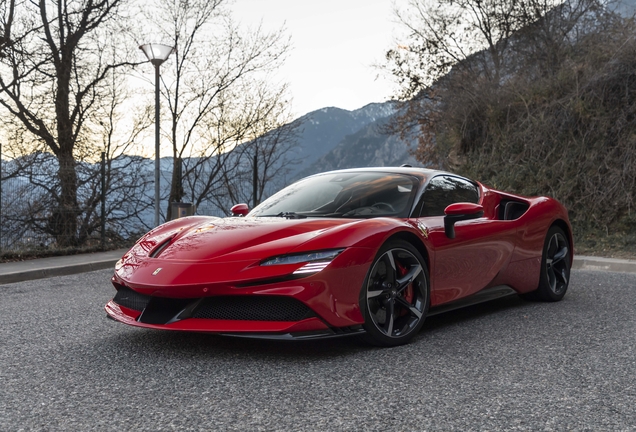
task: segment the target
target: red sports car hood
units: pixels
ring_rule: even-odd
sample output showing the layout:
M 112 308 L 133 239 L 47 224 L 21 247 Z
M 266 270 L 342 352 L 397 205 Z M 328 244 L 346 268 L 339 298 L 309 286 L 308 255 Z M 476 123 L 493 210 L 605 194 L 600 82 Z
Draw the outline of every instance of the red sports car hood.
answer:
M 351 225 L 361 222 L 360 220 L 340 219 L 306 219 L 290 220 L 279 218 L 236 218 L 190 217 L 167 223 L 150 232 L 140 240 L 131 252 L 139 257 L 148 256 L 163 260 L 196 261 L 216 260 L 218 258 L 229 261 L 252 259 L 260 259 L 270 255 L 289 253 L 318 235 L 345 225 Z

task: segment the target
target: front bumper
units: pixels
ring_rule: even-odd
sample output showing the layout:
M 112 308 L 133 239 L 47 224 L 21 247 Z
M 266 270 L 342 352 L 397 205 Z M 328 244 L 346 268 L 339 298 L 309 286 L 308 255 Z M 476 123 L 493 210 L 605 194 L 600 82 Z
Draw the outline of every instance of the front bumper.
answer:
M 118 304 L 113 300 L 106 304 L 105 309 L 108 317 L 112 319 L 132 326 L 146 328 L 179 331 L 203 332 L 229 336 L 283 340 L 297 340 L 331 338 L 359 334 L 364 332 L 360 325 L 341 328 L 332 328 L 315 315 L 295 321 L 244 320 L 228 319 L 200 318 L 186 315 L 196 313 L 196 303 L 201 304 L 200 300 L 195 299 L 190 303 L 185 304 L 174 314 L 165 314 L 165 323 L 156 316 L 142 317 L 146 310 L 142 311 L 134 310 Z M 173 315 L 171 319 L 167 317 Z
M 118 291 L 125 290 L 134 297 L 148 300 L 140 304 L 118 301 L 117 297 L 105 308 L 110 317 L 128 324 L 143 327 L 223 333 L 230 332 L 287 332 L 310 331 L 359 326 L 364 321 L 359 304 L 359 293 L 375 251 L 367 248 L 347 248 L 324 269 L 312 275 L 290 278 L 284 266 L 256 267 L 253 263 L 237 262 L 184 262 L 154 259 L 127 255 L 116 268 L 112 281 Z M 254 302 L 274 303 L 267 306 L 282 311 L 282 315 L 254 312 Z M 233 311 L 247 308 L 257 315 L 234 316 Z M 214 310 L 220 301 L 228 307 L 223 313 Z M 201 312 L 203 306 L 214 311 L 206 315 Z M 297 311 L 290 316 L 284 313 L 290 309 Z M 159 316 L 156 320 L 151 315 Z

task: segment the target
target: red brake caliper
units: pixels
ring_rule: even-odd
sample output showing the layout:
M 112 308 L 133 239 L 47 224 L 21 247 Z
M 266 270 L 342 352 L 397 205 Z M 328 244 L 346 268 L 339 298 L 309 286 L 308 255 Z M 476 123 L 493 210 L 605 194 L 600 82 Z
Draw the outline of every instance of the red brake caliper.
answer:
M 410 283 L 403 292 L 402 296 L 407 303 L 412 304 L 413 298 L 413 285 L 414 284 Z M 401 278 L 407 274 L 408 270 L 398 262 L 396 262 L 398 277 Z M 401 314 L 402 315 L 408 313 L 405 309 Z

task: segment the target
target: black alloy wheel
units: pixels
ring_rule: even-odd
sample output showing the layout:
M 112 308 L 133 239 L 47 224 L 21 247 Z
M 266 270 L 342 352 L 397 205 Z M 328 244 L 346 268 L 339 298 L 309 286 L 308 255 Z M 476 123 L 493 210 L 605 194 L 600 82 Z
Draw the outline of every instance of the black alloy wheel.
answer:
M 407 242 L 400 240 L 388 242 L 381 248 L 371 266 L 360 295 L 360 304 L 364 314 L 365 322 L 364 326 L 366 333 L 364 337 L 368 343 L 380 346 L 394 346 L 407 343 L 416 335 L 423 325 L 429 305 L 429 278 L 427 266 L 417 249 Z
M 542 254 L 541 271 L 539 285 L 537 290 L 526 295 L 526 297 L 534 300 L 551 301 L 560 301 L 564 296 L 567 290 L 570 278 L 571 254 L 571 247 L 567 236 L 563 230 L 557 226 L 552 226 L 547 233 Z

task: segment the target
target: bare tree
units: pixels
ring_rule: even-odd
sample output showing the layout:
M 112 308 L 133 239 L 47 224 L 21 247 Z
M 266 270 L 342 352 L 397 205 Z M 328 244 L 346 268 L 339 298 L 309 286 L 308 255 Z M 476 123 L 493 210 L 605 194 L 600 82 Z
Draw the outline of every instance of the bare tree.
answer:
M 401 42 L 398 47 L 387 52 L 387 59 L 392 72 L 402 86 L 402 97 L 411 98 L 449 72 L 453 66 L 460 63 L 472 54 L 486 50 L 488 55 L 481 55 L 478 64 L 470 63 L 471 67 L 481 67 L 485 75 L 494 80 L 498 79 L 511 33 L 518 28 L 513 23 L 518 0 L 499 1 L 493 0 L 444 0 L 440 1 L 424 0 L 409 0 L 407 10 L 396 9 L 395 14 L 408 33 L 406 43 Z
M 248 152 L 252 157 L 252 179 L 246 184 L 251 185 L 251 195 L 253 207 L 257 205 L 274 192 L 287 183 L 287 174 L 291 171 L 290 166 L 298 161 L 291 158 L 292 150 L 298 140 L 301 124 L 288 121 L 259 136 L 249 144 L 250 148 Z M 235 189 L 245 189 L 246 183 L 241 181 L 241 185 Z M 244 202 L 250 202 L 246 198 Z
M 410 0 L 407 9 L 395 11 L 407 32 L 407 42 L 387 52 L 387 67 L 400 85 L 400 97 L 404 102 L 400 112 L 388 126 L 388 130 L 406 136 L 417 130 L 418 147 L 414 153 L 419 160 L 440 165 L 455 160 L 458 152 L 453 150 L 440 157 L 436 131 L 452 111 L 464 125 L 458 137 L 460 154 L 489 138 L 489 132 L 483 109 L 479 108 L 481 101 L 497 93 L 498 89 L 519 71 L 538 77 L 557 70 L 562 58 L 562 50 L 576 40 L 578 33 L 588 26 L 587 20 L 595 22 L 599 5 L 598 0 L 527 0 L 443 0 L 439 3 L 428 0 Z M 454 94 L 463 94 L 462 98 L 448 97 Z
M 5 48 L 11 45 L 11 32 L 15 11 L 15 0 L 0 0 L 0 56 L 4 56 L 3 52 Z
M 9 27 L 5 26 L 5 38 L 10 27 L 10 43 L 3 46 L 3 55 L 0 59 L 0 106 L 9 114 L 5 118 L 5 126 L 11 129 L 24 128 L 32 138 L 32 150 L 38 148 L 54 153 L 57 163 L 58 186 L 48 189 L 56 207 L 48 219 L 48 229 L 55 237 L 59 247 L 77 246 L 81 240 L 78 236 L 78 218 L 83 212 L 78 203 L 78 189 L 81 183 L 78 177 L 76 156 L 80 152 L 85 152 L 92 146 L 95 123 L 92 115 L 101 105 L 109 76 L 118 68 L 129 63 L 118 54 L 126 52 L 117 39 L 121 33 L 116 27 L 122 0 L 69 0 L 65 1 L 41 0 L 37 2 L 23 2 L 16 4 Z
M 282 95 L 271 95 L 265 83 L 259 88 L 253 85 L 249 104 L 255 113 L 262 115 L 263 119 L 257 122 L 250 122 L 250 130 L 248 135 L 251 139 L 234 150 L 232 157 L 236 162 L 232 164 L 227 164 L 223 171 L 223 185 L 225 193 L 214 196 L 216 204 L 225 214 L 229 214 L 231 206 L 238 203 L 251 203 L 254 207 L 273 192 L 286 184 L 290 166 L 298 162 L 293 157 L 292 149 L 297 144 L 302 125 L 299 121 L 292 122 L 287 109 L 287 104 Z
M 259 28 L 251 32 L 241 31 L 223 9 L 223 0 L 194 0 L 187 2 L 175 2 L 167 0 L 157 0 L 156 7 L 152 12 L 152 21 L 157 22 L 164 41 L 177 48 L 171 63 L 172 68 L 164 67 L 163 92 L 167 101 L 170 123 L 169 141 L 171 146 L 174 165 L 168 202 L 180 202 L 184 195 L 180 175 L 189 178 L 191 199 L 196 203 L 201 202 L 210 194 L 223 193 L 224 180 L 220 173 L 238 172 L 231 167 L 240 163 L 239 159 L 230 153 L 242 143 L 255 137 L 251 135 L 258 126 L 264 132 L 263 125 L 272 123 L 271 114 L 256 108 L 263 106 L 262 95 L 254 96 L 268 79 L 268 74 L 280 65 L 289 49 L 289 43 L 282 30 L 268 33 Z M 268 105 L 280 104 L 284 99 L 284 91 L 273 91 L 266 94 L 273 100 L 267 101 Z M 170 205 L 167 214 L 171 216 Z
M 137 99 L 131 94 L 127 84 L 116 75 L 112 73 L 109 83 L 109 88 L 104 91 L 104 103 L 94 112 L 95 134 L 101 141 L 96 148 L 104 152 L 106 161 L 105 174 L 105 191 L 106 197 L 105 222 L 109 240 L 116 244 L 125 244 L 154 226 L 147 216 L 154 202 L 150 194 L 150 187 L 153 181 L 146 157 L 134 156 L 142 146 L 146 131 L 154 124 L 150 106 L 131 103 Z M 95 216 L 99 215 L 98 203 L 102 200 L 101 187 L 98 183 L 101 179 L 97 172 L 97 164 L 87 165 L 86 185 L 82 189 L 86 193 L 83 203 Z M 90 232 L 99 229 L 95 222 L 101 222 L 101 217 L 95 217 L 91 220 L 88 216 L 89 211 L 85 211 L 84 224 L 80 232 Z
M 498 85 L 520 64 L 516 61 L 518 50 L 533 50 L 533 61 L 539 60 L 538 52 L 543 58 L 543 62 L 558 61 L 558 49 L 564 40 L 577 36 L 572 31 L 590 11 L 600 8 L 597 0 L 438 0 L 409 0 L 407 8 L 394 10 L 396 15 L 406 31 L 405 39 L 400 41 L 397 47 L 386 52 L 387 66 L 401 87 L 400 96 L 403 100 L 410 99 L 428 89 L 435 82 L 449 73 L 478 76 L 490 84 Z M 534 47 L 529 43 L 531 38 L 536 42 Z
M 78 216 L 76 234 L 77 244 L 85 248 L 96 248 L 100 243 L 103 221 L 106 226 L 106 247 L 125 245 L 152 226 L 145 216 L 153 201 L 147 193 L 152 182 L 151 171 L 145 158 L 131 155 L 141 146 L 145 131 L 153 124 L 150 110 L 133 106 L 126 83 L 118 76 L 113 73 L 104 85 L 101 104 L 90 115 L 92 138 L 91 146 L 78 146 L 75 152 L 76 159 Z M 9 162 L 3 170 L 3 180 L 8 191 L 3 200 L 7 205 L 3 212 L 3 228 L 10 224 L 11 230 L 3 229 L 4 244 L 10 248 L 26 250 L 53 246 L 51 236 L 55 234 L 50 225 L 51 209 L 55 209 L 57 204 L 55 199 L 59 186 L 55 180 L 58 168 L 58 160 L 43 145 L 41 150 L 34 151 L 32 136 L 23 128 L 3 129 L 13 134 L 7 136 L 10 147 Z M 105 155 L 104 185 L 103 186 L 100 153 Z M 101 207 L 102 199 L 105 203 L 104 215 Z

